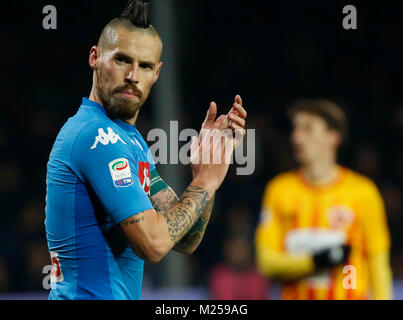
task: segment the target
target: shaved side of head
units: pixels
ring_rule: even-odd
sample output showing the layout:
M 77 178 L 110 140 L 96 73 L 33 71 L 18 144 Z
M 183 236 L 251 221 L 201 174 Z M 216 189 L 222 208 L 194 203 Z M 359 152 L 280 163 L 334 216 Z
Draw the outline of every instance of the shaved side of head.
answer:
M 98 46 L 101 50 L 108 49 L 115 47 L 116 43 L 118 40 L 118 35 L 117 30 L 120 28 L 124 28 L 128 30 L 148 34 L 152 36 L 156 37 L 162 42 L 161 38 L 156 29 L 151 25 L 149 27 L 145 28 L 135 26 L 129 18 L 125 17 L 119 17 L 110 21 L 104 28 L 99 38 L 98 42 Z

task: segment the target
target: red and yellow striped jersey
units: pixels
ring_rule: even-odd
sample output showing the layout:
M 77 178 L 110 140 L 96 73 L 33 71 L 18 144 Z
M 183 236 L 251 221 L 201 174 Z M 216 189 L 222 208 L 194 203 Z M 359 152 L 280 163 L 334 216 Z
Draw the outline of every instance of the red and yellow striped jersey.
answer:
M 257 260 L 265 259 L 264 250 L 291 255 L 305 255 L 310 257 L 311 261 L 312 253 L 322 248 L 337 244 L 346 243 L 352 246 L 351 254 L 346 264 L 327 271 L 313 273 L 313 262 L 309 274 L 296 280 L 283 283 L 282 295 L 284 299 L 366 299 L 370 297 L 370 268 L 368 262 L 369 257 L 374 256 L 381 252 L 389 251 L 390 241 L 383 201 L 375 184 L 369 179 L 344 167 L 338 167 L 339 172 L 337 180 L 329 186 L 315 187 L 309 184 L 298 170 L 283 173 L 274 178 L 267 186 L 264 194 L 262 206 L 262 218 L 257 228 L 255 241 L 257 249 Z M 271 262 L 258 261 L 258 265 Z

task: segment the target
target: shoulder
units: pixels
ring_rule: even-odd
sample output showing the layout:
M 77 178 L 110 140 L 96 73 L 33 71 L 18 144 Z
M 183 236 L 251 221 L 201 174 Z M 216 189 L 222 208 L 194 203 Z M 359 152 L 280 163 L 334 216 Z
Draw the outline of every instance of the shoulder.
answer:
M 297 175 L 294 169 L 290 171 L 280 173 L 275 176 L 269 181 L 268 182 L 265 189 L 276 190 L 282 189 L 286 188 L 290 188 L 289 187 L 297 182 Z
M 346 179 L 345 181 L 348 186 L 361 194 L 376 193 L 378 193 L 378 188 L 375 182 L 368 177 L 348 168 L 344 168 L 344 169 L 346 173 Z
M 284 172 L 277 175 L 267 182 L 263 195 L 263 203 L 272 203 L 272 201 L 277 201 L 275 202 L 281 201 L 287 197 L 297 184 L 297 176 L 295 170 L 292 171 Z
M 103 146 L 114 145 L 118 146 L 121 145 L 126 145 L 127 143 L 124 138 L 121 128 L 112 121 L 107 121 L 103 119 L 96 119 L 86 123 L 78 127 L 75 137 L 75 145 L 81 148 L 92 150 L 99 148 Z

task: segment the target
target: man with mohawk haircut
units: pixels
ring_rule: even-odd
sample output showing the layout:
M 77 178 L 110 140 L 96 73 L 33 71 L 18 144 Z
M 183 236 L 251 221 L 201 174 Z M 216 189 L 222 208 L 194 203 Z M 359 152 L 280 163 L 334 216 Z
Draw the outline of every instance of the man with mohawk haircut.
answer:
M 52 264 L 50 299 L 140 299 L 143 273 L 144 261 L 159 262 L 171 249 L 188 254 L 193 253 L 202 240 L 212 210 L 215 192 L 220 186 L 228 171 L 229 161 L 218 164 L 191 162 L 193 179 L 179 199 L 173 190 L 159 176 L 147 145 L 135 125 L 141 107 L 147 99 L 152 86 L 158 79 L 162 65 L 161 61 L 162 41 L 157 31 L 151 24 L 150 8 L 148 1 L 130 0 L 121 16 L 110 21 L 103 30 L 97 45 L 90 49 L 89 63 L 93 71 L 93 83 L 89 98 L 84 98 L 78 112 L 66 122 L 60 131 L 53 146 L 47 167 L 46 232 Z M 211 159 L 213 152 L 218 152 L 227 161 L 226 147 L 235 148 L 240 139 L 228 139 L 225 145 L 221 144 L 220 130 L 228 129 L 239 130 L 243 137 L 246 113 L 240 96 L 236 96 L 232 108 L 228 113 L 217 118 L 217 105 L 212 101 L 201 129 L 216 129 L 211 143 L 209 139 L 193 137 L 190 152 L 202 159 Z

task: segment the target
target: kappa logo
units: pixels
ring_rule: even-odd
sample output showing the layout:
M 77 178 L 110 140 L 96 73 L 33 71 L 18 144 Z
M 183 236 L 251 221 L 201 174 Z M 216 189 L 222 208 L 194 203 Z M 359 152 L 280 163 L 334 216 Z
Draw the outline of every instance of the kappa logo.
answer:
M 115 144 L 118 140 L 125 144 L 126 144 L 120 137 L 120 136 L 113 131 L 112 128 L 108 127 L 107 129 L 107 133 L 106 134 L 103 128 L 99 128 L 98 130 L 98 134 L 95 138 L 94 144 L 92 145 L 90 149 L 95 149 L 99 143 L 103 144 L 101 145 L 106 145 L 110 143 Z

